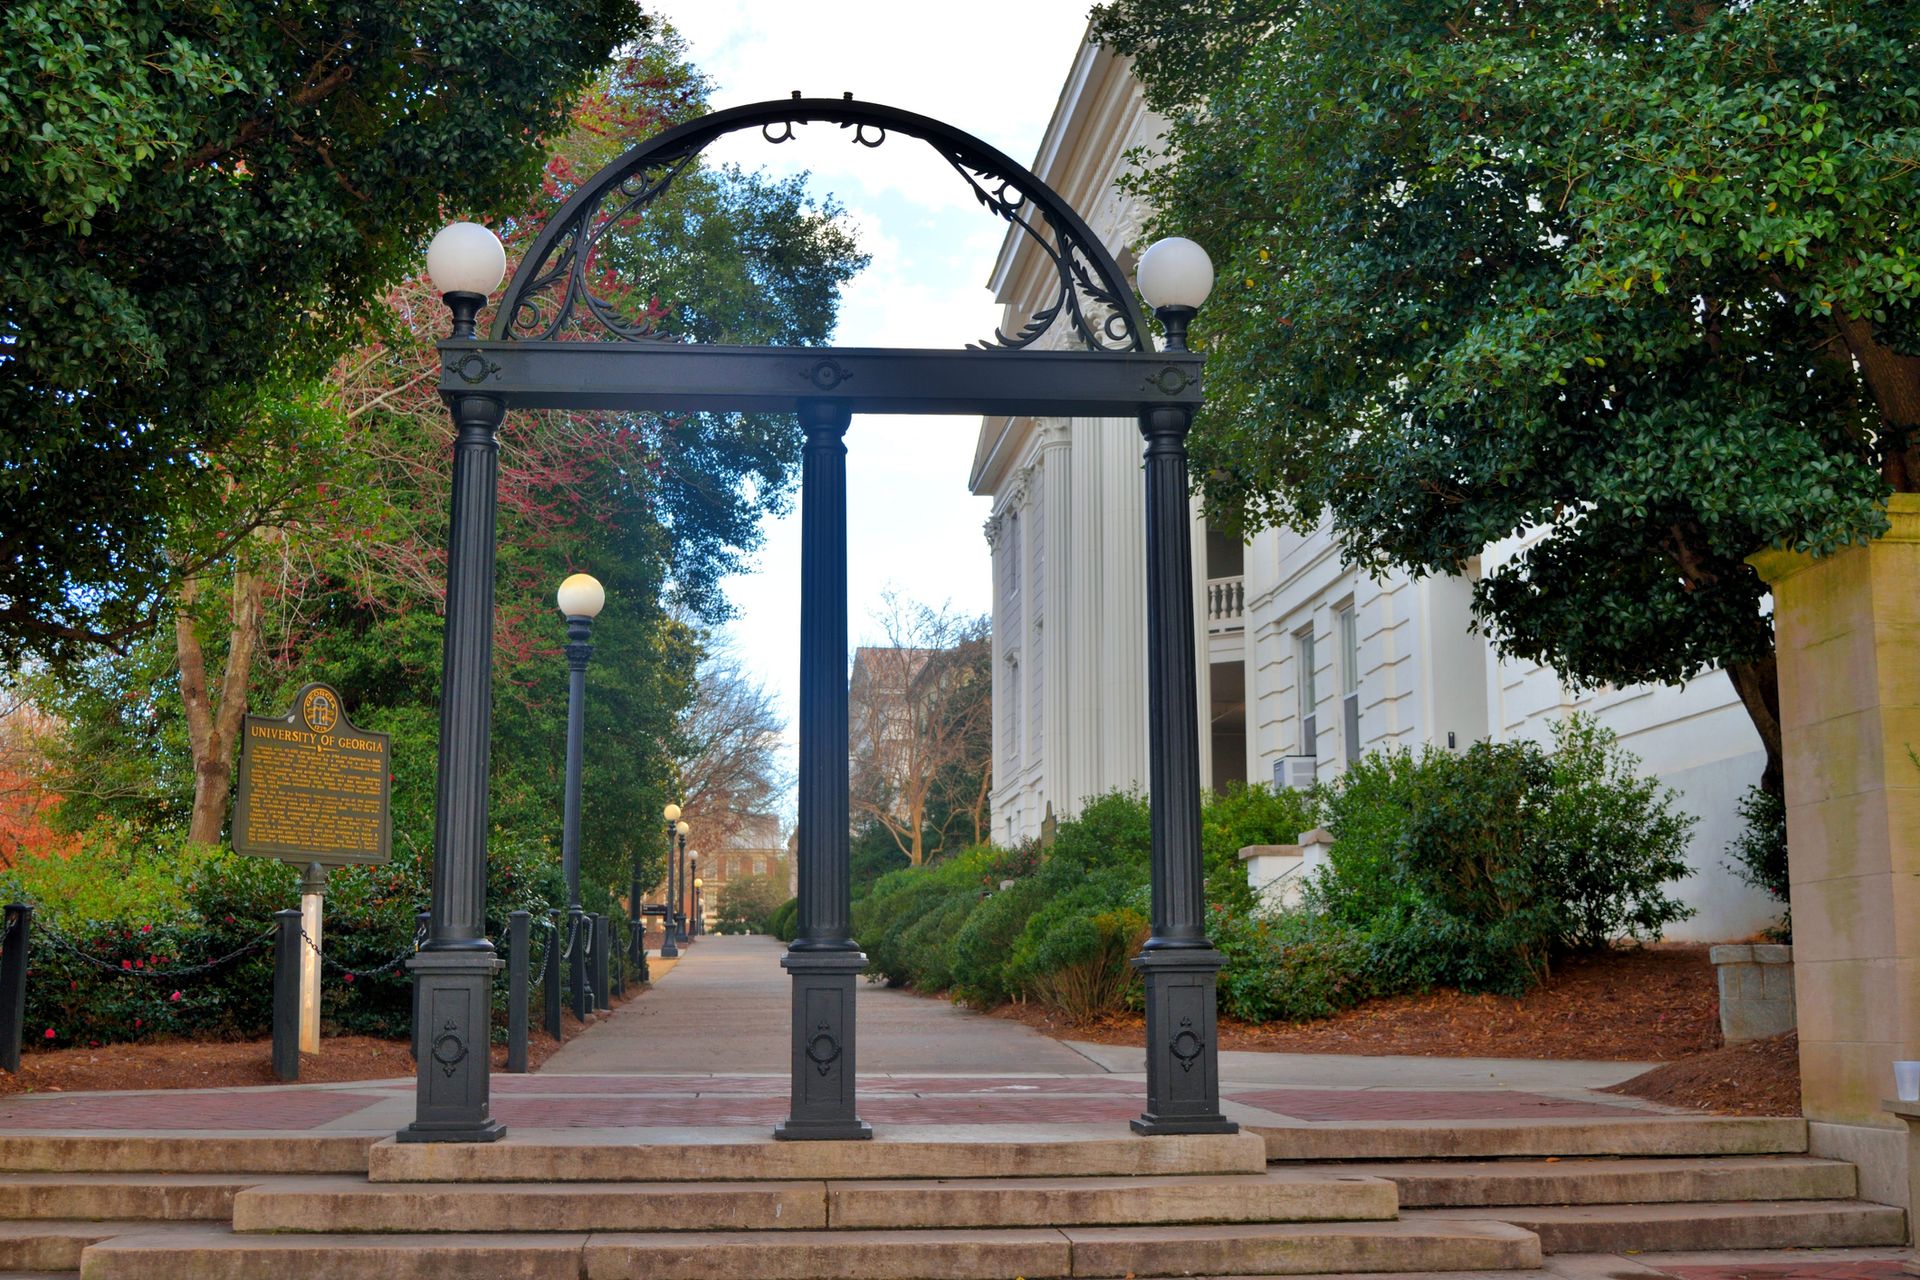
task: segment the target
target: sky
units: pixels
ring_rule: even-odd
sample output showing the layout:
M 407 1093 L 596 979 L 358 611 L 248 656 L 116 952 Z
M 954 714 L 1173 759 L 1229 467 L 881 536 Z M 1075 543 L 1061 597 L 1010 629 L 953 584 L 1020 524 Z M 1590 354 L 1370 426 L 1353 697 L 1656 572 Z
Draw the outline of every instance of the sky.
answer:
M 932 116 L 981 138 L 1023 164 L 1032 163 L 1085 29 L 1088 0 L 892 0 L 651 0 L 646 6 L 685 35 L 693 63 L 713 80 L 715 109 L 802 93 L 811 97 L 843 94 Z M 836 198 L 873 262 L 844 292 L 835 343 L 846 346 L 957 348 L 991 334 L 1002 319 L 986 284 L 1007 225 L 978 205 L 958 175 L 915 139 L 891 139 L 877 150 L 854 145 L 838 127 L 815 124 L 778 147 L 749 130 L 714 145 L 708 156 L 784 175 L 807 169 L 813 191 Z M 979 418 L 861 416 L 848 432 L 850 634 L 855 645 L 880 639 L 873 613 L 887 588 L 922 602 L 976 615 L 990 612 L 990 556 L 981 531 L 990 504 L 966 490 Z M 797 502 L 790 516 L 767 524 L 757 572 L 728 579 L 725 589 L 738 615 L 727 631 L 737 655 L 781 698 L 788 723 L 788 769 L 798 708 L 799 519 Z

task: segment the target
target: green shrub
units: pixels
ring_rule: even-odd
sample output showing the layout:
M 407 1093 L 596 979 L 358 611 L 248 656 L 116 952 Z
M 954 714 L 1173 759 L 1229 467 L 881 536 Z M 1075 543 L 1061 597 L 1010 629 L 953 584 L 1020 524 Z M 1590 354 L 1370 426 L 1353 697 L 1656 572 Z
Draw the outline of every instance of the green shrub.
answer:
M 1008 961 L 1031 916 L 1048 899 L 1052 886 L 1032 874 L 1014 879 L 1010 886 L 981 900 L 952 938 L 954 980 L 953 993 L 957 999 L 979 1008 L 991 1008 L 1017 996 L 1021 992 L 1009 969 Z
M 1249 913 L 1216 907 L 1209 916 L 1209 935 L 1227 960 L 1217 983 L 1221 1013 L 1247 1022 L 1301 1021 L 1328 1016 L 1396 986 L 1377 963 L 1368 935 L 1309 910 Z
M 102 1044 L 173 1035 L 223 1038 L 256 1036 L 270 1029 L 273 961 L 270 935 L 274 911 L 299 905 L 299 873 L 291 866 L 219 850 L 152 845 L 138 854 L 103 845 L 87 844 L 57 867 L 24 865 L 0 884 L 0 891 L 34 904 L 36 937 L 30 950 L 27 1014 L 31 1047 Z M 404 1037 L 410 1028 L 411 985 L 402 963 L 412 950 L 416 915 L 428 902 L 428 873 L 411 849 L 384 866 L 334 869 L 329 875 L 323 942 L 328 963 L 322 970 L 322 1021 L 329 1030 Z M 539 845 L 499 846 L 489 853 L 487 921 L 496 941 L 504 934 L 508 912 L 521 908 L 539 916 L 564 900 L 558 869 Z M 614 919 L 615 946 L 624 948 L 624 920 L 605 888 L 588 885 L 583 892 L 586 907 Z M 119 885 L 91 893 L 68 893 L 69 887 L 118 876 Z M 503 980 L 494 986 L 495 1008 L 503 1024 L 507 991 Z
M 796 938 L 798 925 L 797 917 L 798 901 L 796 897 L 790 898 L 779 906 L 770 918 L 768 931 L 778 940 L 790 943 Z
M 1435 750 L 1371 753 L 1315 794 L 1323 822 L 1336 839 L 1327 865 L 1308 886 L 1307 903 L 1334 923 L 1366 933 L 1376 963 L 1409 990 L 1444 983 L 1470 990 L 1520 992 L 1544 977 L 1556 954 L 1606 945 L 1619 937 L 1648 938 L 1690 914 L 1662 885 L 1691 873 L 1683 856 L 1693 818 L 1673 809 L 1674 793 L 1636 772 L 1637 761 L 1588 717 L 1575 716 L 1556 726 L 1552 752 L 1533 742 L 1477 743 L 1461 754 Z
M 1748 789 L 1736 804 L 1745 829 L 1727 847 L 1731 868 L 1743 882 L 1761 889 L 1782 906 L 1782 920 L 1770 933 L 1784 941 L 1791 941 L 1790 885 L 1786 820 L 1783 798 L 1756 786 Z
M 1139 1004 L 1139 980 L 1129 963 L 1148 934 L 1147 915 L 1131 907 L 1120 907 L 1090 915 L 1074 915 L 1060 920 L 1037 940 L 1030 953 L 1031 991 L 1037 1000 L 1065 1014 L 1071 1021 L 1083 1023 Z
M 1404 749 L 1367 752 L 1333 781 L 1316 785 L 1311 799 L 1321 824 L 1334 838 L 1326 866 L 1305 886 L 1309 903 L 1336 921 L 1360 928 L 1373 928 L 1379 921 L 1416 907 L 1417 897 L 1404 874 L 1399 847 L 1416 803 L 1415 789 L 1424 771 L 1437 767 L 1446 758 L 1431 747 L 1416 755 Z
M 1315 826 L 1315 805 L 1309 795 L 1289 789 L 1276 790 L 1263 785 L 1231 782 L 1224 792 L 1205 796 L 1202 813 L 1202 844 L 1205 866 L 1207 901 L 1241 912 L 1252 910 L 1256 903 L 1238 850 L 1249 845 L 1293 844 L 1301 832 Z

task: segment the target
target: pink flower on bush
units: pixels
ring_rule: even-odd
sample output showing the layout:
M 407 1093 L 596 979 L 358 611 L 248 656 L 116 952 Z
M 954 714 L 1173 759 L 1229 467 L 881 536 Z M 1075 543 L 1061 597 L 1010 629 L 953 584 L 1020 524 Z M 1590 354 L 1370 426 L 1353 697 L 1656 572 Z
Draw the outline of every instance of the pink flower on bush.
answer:
M 123 960 L 120 967 L 124 970 L 131 970 L 134 966 L 132 961 L 128 960 Z
M 150 933 L 153 926 L 149 923 L 142 926 L 141 931 L 143 933 Z
M 134 1018 L 132 1024 L 136 1028 L 140 1027 L 143 1021 L 139 1018 Z
M 44 1031 L 44 1037 L 47 1039 L 57 1039 L 55 1029 L 49 1028 Z
M 355 975 L 351 973 L 344 974 L 344 981 L 350 983 L 354 981 Z
M 170 1001 L 177 1002 L 182 998 L 182 992 L 176 989 L 169 997 Z

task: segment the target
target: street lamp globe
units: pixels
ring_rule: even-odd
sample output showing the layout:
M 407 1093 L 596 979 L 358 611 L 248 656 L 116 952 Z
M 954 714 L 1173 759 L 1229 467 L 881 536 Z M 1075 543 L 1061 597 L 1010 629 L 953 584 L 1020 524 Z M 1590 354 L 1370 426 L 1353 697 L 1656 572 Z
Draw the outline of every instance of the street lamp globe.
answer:
M 679 836 L 684 837 L 690 833 L 690 825 L 684 821 L 677 822 L 676 831 Z
M 1136 281 L 1142 295 L 1156 311 L 1166 308 L 1199 308 L 1210 294 L 1214 281 L 1214 270 L 1209 256 L 1199 244 L 1183 237 L 1168 237 L 1155 242 L 1140 257 L 1136 271 Z
M 681 815 L 681 807 L 674 803 L 668 803 L 663 810 L 664 819 L 670 824 L 677 822 Z
M 445 227 L 431 240 L 427 253 L 427 272 L 435 288 L 442 294 L 465 293 L 487 295 L 499 286 L 506 274 L 506 259 L 504 249 L 498 237 L 487 227 L 471 222 L 456 222 Z
M 693 887 L 696 891 L 702 889 L 704 886 L 703 878 L 696 876 L 692 880 Z
M 606 597 L 605 590 L 599 581 L 588 574 L 576 573 L 566 578 L 559 587 L 556 597 L 560 611 L 564 617 L 593 619 L 603 609 Z

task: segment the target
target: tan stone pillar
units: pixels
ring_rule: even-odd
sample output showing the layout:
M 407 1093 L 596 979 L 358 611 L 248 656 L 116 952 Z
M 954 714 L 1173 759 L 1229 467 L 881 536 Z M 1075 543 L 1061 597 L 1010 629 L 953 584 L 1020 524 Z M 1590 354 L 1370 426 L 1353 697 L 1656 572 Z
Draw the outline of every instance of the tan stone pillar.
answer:
M 1781 704 L 1803 1100 L 1814 1150 L 1860 1163 L 1863 1195 L 1890 1203 L 1906 1203 L 1904 1124 L 1880 1106 L 1893 1091 L 1892 1060 L 1920 1057 L 1920 766 L 1912 754 L 1920 748 L 1920 495 L 1894 495 L 1887 508 L 1892 527 L 1881 540 L 1818 560 L 1794 552 L 1768 551 L 1750 559 L 1773 590 Z

